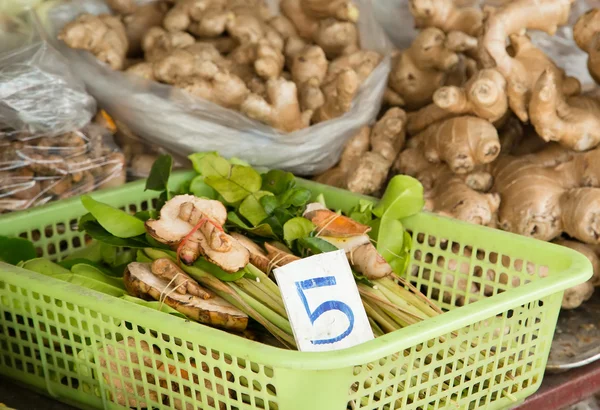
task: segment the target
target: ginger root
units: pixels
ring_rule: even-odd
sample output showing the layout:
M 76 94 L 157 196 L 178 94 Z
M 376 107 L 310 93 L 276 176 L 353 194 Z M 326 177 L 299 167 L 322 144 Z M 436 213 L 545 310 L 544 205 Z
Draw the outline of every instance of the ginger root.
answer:
M 402 110 L 398 108 L 392 108 L 386 112 L 382 118 L 372 127 L 370 138 L 370 143 L 371 149 L 360 157 L 356 163 L 355 167 L 348 173 L 347 182 L 347 188 L 352 192 L 369 195 L 380 192 L 388 176 L 391 167 L 396 157 L 404 146 L 405 141 L 406 113 Z
M 519 34 L 526 29 L 531 29 L 544 31 L 553 36 L 558 27 L 567 23 L 571 5 L 574 0 L 555 0 L 551 1 L 531 0 L 516 0 L 489 14 L 484 24 L 482 38 L 480 42 L 480 56 L 482 64 L 488 68 L 496 68 L 507 80 L 508 84 L 507 88 L 510 106 L 514 113 L 525 123 L 528 119 L 527 110 L 530 92 L 539 76 L 547 67 L 561 72 L 545 54 L 531 44 L 526 35 Z M 565 79 L 565 93 L 569 95 L 577 93 L 576 79 Z M 507 52 L 506 38 L 510 38 L 514 57 Z
M 600 83 L 600 9 L 595 8 L 588 11 L 579 17 L 573 28 L 573 36 L 576 43 L 579 48 L 588 54 L 588 70 L 596 83 Z
M 75 20 L 64 26 L 58 36 L 59 40 L 64 41 L 66 45 L 72 48 L 84 50 L 91 52 L 97 59 L 107 64 L 114 70 L 120 70 L 124 67 L 128 46 L 128 41 L 125 27 L 119 18 L 114 16 L 105 14 L 101 15 L 82 14 Z
M 491 122 L 495 122 L 504 118 L 508 111 L 508 102 L 506 94 L 506 82 L 503 76 L 495 69 L 483 69 L 470 78 L 463 87 L 449 86 L 441 87 L 433 94 L 433 103 L 426 106 L 415 112 L 408 114 L 408 133 L 416 134 L 435 122 L 459 115 L 473 115 Z
M 136 1 L 137 0 L 106 0 L 107 5 L 116 13 L 121 14 L 130 14 L 135 13 L 138 7 Z
M 336 118 L 342 116 L 350 110 L 354 98 L 359 89 L 359 81 L 358 76 L 354 70 L 350 69 L 345 69 L 327 83 L 323 84 L 322 88 L 325 98 L 325 103 L 315 111 L 312 119 L 313 123 L 318 123 Z
M 279 77 L 279 79 L 271 79 L 267 82 L 266 99 L 255 94 L 250 94 L 246 99 L 241 106 L 241 111 L 249 117 L 255 119 L 271 126 L 279 130 L 287 132 L 293 132 L 308 127 L 312 114 L 312 110 L 301 112 L 296 85 L 292 82 Z
M 339 56 L 351 54 L 359 49 L 359 43 L 358 30 L 355 24 L 350 22 L 343 22 L 333 19 L 326 19 L 320 21 L 317 29 L 313 36 L 314 42 L 324 50 L 328 58 L 335 58 Z
M 145 33 L 152 27 L 161 25 L 168 8 L 167 4 L 163 2 L 154 2 L 138 6 L 134 11 L 123 16 L 123 20 L 129 44 L 127 56 L 132 57 L 139 57 L 142 53 L 142 43 Z
M 347 178 L 349 173 L 355 168 L 357 163 L 364 154 L 369 150 L 371 129 L 367 126 L 364 126 L 346 143 L 338 164 L 315 178 L 316 181 L 327 185 L 345 189 L 347 188 Z
M 406 112 L 398 108 L 391 108 L 384 115 L 372 128 L 366 127 L 361 128 L 354 137 L 348 141 L 337 166 L 316 177 L 316 181 L 342 188 L 358 193 L 368 195 L 380 193 L 388 176 L 391 167 L 398 154 L 404 146 L 405 138 Z
M 338 20 L 344 21 L 357 22 L 359 15 L 359 11 L 356 5 L 354 5 L 350 0 L 301 0 L 300 3 L 303 11 L 309 16 L 316 19 L 334 18 Z
M 298 85 L 300 102 L 302 110 L 315 110 L 323 105 L 325 101 L 325 97 L 321 89 L 321 86 L 327 74 L 329 64 L 323 50 L 317 46 L 306 46 L 303 50 L 295 55 L 291 67 L 291 73 L 293 81 Z
M 318 29 L 319 24 L 319 20 L 308 16 L 304 11 L 302 5 L 302 0 L 281 0 L 280 5 L 282 14 L 293 23 L 299 35 L 306 40 L 311 40 Z
M 421 31 L 409 48 L 395 55 L 389 77 L 388 103 L 392 100 L 403 101 L 405 106 L 410 110 L 418 109 L 431 102 L 433 95 L 437 89 L 444 85 L 448 74 L 459 64 L 459 57 L 457 53 L 446 46 L 446 36 L 441 30 L 434 28 L 428 28 Z
M 244 104 L 249 93 L 249 91 L 242 79 L 220 68 L 210 61 L 206 61 L 201 65 L 201 69 L 193 76 L 185 78 L 175 84 L 178 87 L 191 94 L 215 103 L 224 107 L 238 109 Z
M 595 147 L 600 143 L 600 101 L 588 96 L 582 95 L 566 98 L 562 91 L 555 72 L 547 69 L 539 78 L 533 90 L 529 108 L 531 121 L 540 137 L 546 141 L 555 141 L 575 151 L 585 151 Z
M 382 60 L 383 56 L 377 52 L 368 50 L 360 50 L 353 53 L 339 57 L 333 60 L 329 66 L 326 83 L 333 77 L 337 76 L 341 72 L 349 68 L 355 71 L 361 84 L 365 81 L 380 63 Z
M 170 33 L 159 27 L 151 27 L 146 33 L 142 41 L 142 48 L 147 62 L 153 62 L 163 58 L 174 50 L 191 46 L 195 44 L 195 38 L 186 32 L 174 32 Z
M 416 145 L 415 140 L 409 140 L 409 146 L 397 158 L 393 166 L 394 173 L 399 173 L 415 177 L 421 182 L 424 188 L 425 209 L 443 215 L 471 223 L 490 226 L 495 226 L 497 218 L 496 214 L 500 203 L 499 195 L 492 193 L 485 193 L 492 185 L 492 176 L 484 170 L 477 170 L 469 174 L 455 175 L 443 164 L 431 164 L 426 160 L 421 146 Z
M 478 165 L 488 164 L 496 159 L 500 152 L 500 144 L 497 131 L 493 125 L 487 121 L 473 116 L 459 116 L 433 124 L 413 138 L 417 141 L 422 142 L 425 156 L 430 163 L 446 162 L 452 171 L 459 174 L 469 173 Z
M 454 30 L 460 31 L 473 36 L 477 35 L 481 29 L 483 18 L 483 13 L 479 7 L 472 5 L 461 7 L 457 6 L 455 1 L 451 0 L 409 0 L 409 9 L 415 20 L 415 27 L 420 28 L 435 27 L 447 33 Z
M 462 179 L 455 175 L 450 175 L 446 174 L 437 182 L 432 190 L 427 192 L 425 204 L 425 209 L 436 213 L 440 215 L 449 217 L 470 223 L 494 227 L 496 224 L 496 214 L 500 205 L 500 196 L 495 193 L 482 193 L 474 190 Z
M 573 238 L 589 244 L 600 243 L 600 212 L 597 207 L 600 196 L 596 166 L 600 152 L 596 150 L 585 153 L 565 155 L 559 150 L 552 150 L 555 156 L 560 155 L 559 159 L 552 161 L 550 156 L 538 153 L 520 157 L 503 157 L 494 165 L 493 174 L 495 180 L 493 190 L 501 195 L 502 200 L 499 212 L 499 223 L 504 230 L 548 241 L 558 237 L 564 232 Z

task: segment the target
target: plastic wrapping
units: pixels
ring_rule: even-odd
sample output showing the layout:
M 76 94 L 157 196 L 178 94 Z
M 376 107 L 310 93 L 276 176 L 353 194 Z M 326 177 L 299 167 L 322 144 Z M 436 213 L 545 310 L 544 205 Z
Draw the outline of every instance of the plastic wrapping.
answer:
M 600 7 L 600 0 L 576 0 L 573 4 L 571 11 L 568 25 L 559 28 L 555 36 L 551 36 L 542 32 L 532 31 L 528 32 L 533 42 L 537 45 L 558 65 L 566 70 L 567 74 L 579 78 L 584 88 L 594 87 L 594 83 L 587 69 L 587 54 L 578 48 L 573 39 L 572 28 L 579 16 L 592 7 Z M 374 14 L 389 37 L 397 48 L 402 49 L 407 48 L 418 33 L 414 28 L 414 20 L 408 8 L 408 0 L 378 0 L 373 2 Z M 487 0 L 486 4 L 493 4 L 493 0 Z
M 45 203 L 53 199 L 60 199 L 90 191 L 100 186 L 123 183 L 124 156 L 116 148 L 109 130 L 91 121 L 96 111 L 95 101 L 86 93 L 84 85 L 73 76 L 64 58 L 37 34 L 24 32 L 25 43 L 23 47 L 0 54 L 0 212 L 24 209 Z M 32 29 L 36 24 L 29 24 Z
M 200 151 L 217 151 L 227 157 L 236 156 L 244 159 L 256 166 L 285 169 L 301 175 L 319 173 L 333 166 L 339 158 L 345 142 L 362 126 L 374 120 L 378 114 L 391 63 L 390 58 L 386 57 L 365 82 L 354 100 L 351 110 L 342 117 L 315 125 L 303 130 L 287 134 L 281 133 L 266 125 L 250 119 L 242 114 L 178 91 L 173 92 L 173 87 L 145 81 L 123 73 L 114 71 L 96 60 L 91 54 L 70 49 L 60 44 L 60 49 L 69 59 L 74 69 L 85 82 L 89 91 L 112 116 L 129 127 L 133 132 L 151 143 L 162 146 L 175 155 L 183 156 Z M 372 13 L 370 0 L 357 0 L 361 14 L 359 29 L 363 48 L 386 53 L 390 50 L 390 43 Z M 83 12 L 98 14 L 109 11 L 101 1 L 85 0 L 75 4 L 71 3 L 53 7 L 49 12 L 50 31 L 54 38 L 64 25 Z
M 153 146 L 146 141 L 136 135 L 126 126 L 122 123 L 116 122 L 117 131 L 114 138 L 116 143 L 121 150 L 125 158 L 127 177 L 128 181 L 147 178 L 149 176 L 152 165 L 159 155 L 166 153 L 164 149 L 157 146 Z M 181 168 L 181 163 L 185 163 L 185 159 L 178 158 L 174 158 L 173 169 Z

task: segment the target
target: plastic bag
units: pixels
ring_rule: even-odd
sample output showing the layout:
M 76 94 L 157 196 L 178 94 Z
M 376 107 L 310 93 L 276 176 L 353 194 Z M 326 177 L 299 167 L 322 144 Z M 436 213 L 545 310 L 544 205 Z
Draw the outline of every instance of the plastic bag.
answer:
M 69 59 L 74 69 L 85 82 L 89 91 L 111 115 L 128 126 L 133 132 L 151 143 L 159 145 L 177 155 L 183 156 L 200 151 L 218 151 L 222 156 L 243 158 L 255 166 L 284 169 L 303 175 L 319 173 L 333 166 L 338 160 L 345 142 L 362 126 L 374 120 L 378 114 L 391 63 L 390 58 L 386 57 L 365 82 L 356 96 L 351 110 L 340 118 L 315 125 L 293 133 L 283 134 L 266 125 L 250 119 L 240 113 L 194 97 L 183 92 L 172 92 L 172 87 L 133 78 L 120 72 L 116 72 L 99 62 L 90 54 L 70 49 L 61 44 L 61 50 Z M 390 43 L 373 16 L 369 0 L 357 0 L 361 15 L 359 27 L 363 48 L 386 53 L 390 50 Z M 109 10 L 103 3 L 93 0 L 85 0 L 77 3 L 58 6 L 49 11 L 48 19 L 54 39 L 64 25 L 83 12 L 98 14 Z
M 123 178 L 124 156 L 115 148 L 110 131 L 94 123 L 92 119 L 96 111 L 95 101 L 86 93 L 84 85 L 73 75 L 62 55 L 39 36 L 23 33 L 27 40 L 24 47 L 0 54 L 0 212 L 24 209 L 45 203 L 53 199 L 60 199 L 90 191 L 98 187 L 124 182 Z
M 532 30 L 528 33 L 531 37 L 533 42 L 545 52 L 555 63 L 566 71 L 568 75 L 573 76 L 579 79 L 584 89 L 594 87 L 595 84 L 587 69 L 587 54 L 578 48 L 573 39 L 572 28 L 579 16 L 591 8 L 600 6 L 600 0 L 576 0 L 572 6 L 568 25 L 559 28 L 556 34 L 552 36 L 542 32 Z M 374 14 L 386 33 L 398 49 L 408 48 L 418 32 L 414 28 L 414 19 L 409 10 L 408 0 L 376 0 L 374 4 Z M 493 0 L 479 2 L 493 5 Z
M 117 121 L 116 124 L 117 131 L 114 137 L 116 143 L 124 155 L 127 168 L 127 181 L 148 178 L 153 164 L 159 155 L 167 153 L 160 147 L 151 145 L 136 135 L 125 125 Z M 173 170 L 181 168 L 181 164 L 186 162 L 174 157 Z

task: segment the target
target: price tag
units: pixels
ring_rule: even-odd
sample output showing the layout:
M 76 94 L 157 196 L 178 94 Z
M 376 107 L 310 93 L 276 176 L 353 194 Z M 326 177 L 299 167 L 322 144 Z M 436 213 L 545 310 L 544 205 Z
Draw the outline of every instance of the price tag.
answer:
M 370 340 L 374 337 L 349 264 L 344 251 L 338 250 L 302 259 L 274 270 L 275 276 L 281 291 L 286 310 L 291 324 L 296 342 L 300 351 L 330 351 L 351 347 Z

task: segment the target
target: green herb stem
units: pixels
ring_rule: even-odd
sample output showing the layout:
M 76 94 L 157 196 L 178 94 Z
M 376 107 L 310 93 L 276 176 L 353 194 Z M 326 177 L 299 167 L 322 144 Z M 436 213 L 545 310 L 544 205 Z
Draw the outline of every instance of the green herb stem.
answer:
M 251 274 L 260 279 L 261 283 L 269 288 L 272 293 L 278 295 L 279 298 L 281 298 L 280 290 L 277 284 L 266 274 L 252 264 L 247 264 L 246 268 Z
M 270 322 L 285 332 L 289 335 L 292 335 L 293 333 L 291 326 L 288 320 L 285 319 L 269 308 L 256 300 L 247 294 L 239 287 L 234 283 L 229 284 L 238 295 L 249 305 L 256 311 L 258 312 L 265 318 Z
M 377 322 L 383 330 L 387 333 L 393 332 L 393 331 L 397 330 L 397 326 L 391 322 L 390 322 L 389 318 L 386 318 L 387 315 L 379 313 L 374 307 L 371 302 L 363 300 L 363 305 L 365 308 L 367 315 Z
M 408 302 L 396 291 L 399 287 L 392 282 L 386 281 L 384 277 L 384 279 L 373 281 L 377 285 L 377 289 L 381 291 L 392 303 L 400 307 L 413 315 L 421 320 L 425 320 L 428 316 L 422 311 Z
M 261 287 L 258 282 L 245 278 L 243 278 L 233 282 L 238 286 L 244 290 L 248 294 L 274 311 L 286 319 L 288 319 L 286 310 L 281 299 L 277 300 L 269 291 L 266 287 Z
M 398 296 L 411 306 L 413 306 L 420 311 L 426 315 L 426 317 L 430 317 L 437 316 L 439 313 L 432 308 L 427 301 L 420 298 L 414 293 L 400 285 L 392 278 L 388 277 L 380 279 L 375 282 L 384 286 L 383 287 L 392 292 Z

